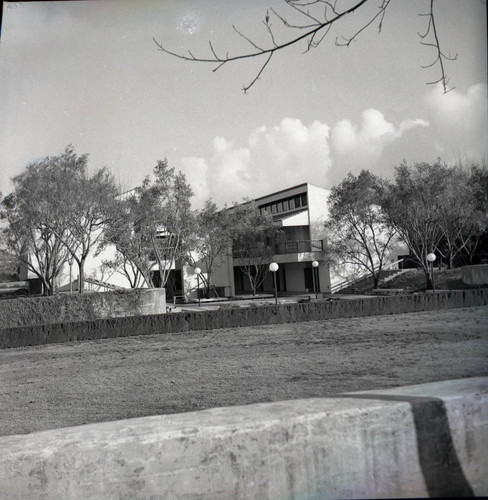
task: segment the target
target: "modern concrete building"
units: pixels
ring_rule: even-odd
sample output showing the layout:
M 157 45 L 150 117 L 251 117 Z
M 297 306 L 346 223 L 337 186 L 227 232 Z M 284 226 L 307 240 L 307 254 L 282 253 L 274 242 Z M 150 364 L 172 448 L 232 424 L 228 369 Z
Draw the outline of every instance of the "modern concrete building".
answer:
M 281 295 L 311 293 L 330 293 L 331 289 L 329 264 L 325 249 L 324 222 L 328 216 L 327 205 L 329 190 L 307 183 L 303 183 L 283 190 L 272 193 L 254 200 L 261 212 L 270 214 L 274 223 L 281 231 L 283 237 L 274 247 L 275 252 L 269 262 L 263 263 L 267 268 L 271 262 L 277 263 L 279 267 L 274 276 L 270 271 L 256 291 L 259 293 L 274 293 L 274 277 L 276 277 L 277 292 Z M 212 276 L 212 289 L 220 298 L 252 293 L 250 284 L 242 269 L 243 263 L 229 245 L 228 255 L 217 265 Z M 194 300 L 198 298 L 200 288 L 203 292 L 203 281 L 198 279 L 194 268 L 184 263 L 172 261 L 167 263 L 170 273 L 166 288 L 167 297 L 170 302 L 174 299 Z M 115 249 L 109 246 L 99 255 L 90 257 L 86 262 L 85 271 L 86 288 L 95 291 L 105 291 L 120 287 L 128 287 L 128 280 L 118 273 L 104 274 L 103 267 L 103 260 L 113 258 Z M 59 291 L 75 291 L 77 276 L 64 269 L 58 285 L 65 284 Z M 194 254 L 194 259 L 204 275 L 206 274 L 205 266 L 199 264 L 198 255 Z M 156 263 L 153 268 L 153 273 L 160 273 Z
M 271 261 L 277 263 L 279 267 L 276 273 L 277 290 L 280 295 L 299 293 L 330 293 L 330 281 L 328 260 L 325 251 L 325 241 L 324 222 L 328 216 L 327 207 L 328 190 L 307 183 L 303 183 L 253 200 L 261 211 L 271 215 L 275 224 L 283 230 L 284 242 L 275 245 L 275 253 Z M 226 259 L 213 275 L 213 283 L 217 290 L 227 296 L 251 293 L 251 286 L 241 267 L 243 263 L 236 254 L 230 251 Z M 273 273 L 269 272 L 258 291 L 262 293 L 270 293 L 274 291 Z M 317 268 L 311 265 L 315 260 Z

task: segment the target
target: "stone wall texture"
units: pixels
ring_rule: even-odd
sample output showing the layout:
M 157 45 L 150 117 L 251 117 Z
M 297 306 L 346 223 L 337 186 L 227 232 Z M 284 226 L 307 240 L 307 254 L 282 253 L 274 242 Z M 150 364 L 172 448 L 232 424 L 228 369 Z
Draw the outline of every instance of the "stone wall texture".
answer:
M 101 293 L 67 294 L 60 294 L 55 296 L 7 299 L 0 302 L 0 328 L 19 327 L 28 327 L 39 325 L 88 321 L 104 318 L 131 316 L 137 316 L 147 314 L 161 314 L 166 312 L 165 289 L 138 289 L 123 291 L 113 291 Z
M 121 317 L 68 322 L 18 327 L 0 327 L 0 348 L 16 347 L 64 342 L 139 335 L 160 334 L 223 328 L 289 323 L 337 318 L 344 318 L 393 314 L 488 305 L 488 289 L 471 290 L 372 297 L 338 300 L 331 299 L 302 303 L 295 303 L 243 308 L 224 308 L 220 310 L 163 314 L 152 314 L 143 316 Z

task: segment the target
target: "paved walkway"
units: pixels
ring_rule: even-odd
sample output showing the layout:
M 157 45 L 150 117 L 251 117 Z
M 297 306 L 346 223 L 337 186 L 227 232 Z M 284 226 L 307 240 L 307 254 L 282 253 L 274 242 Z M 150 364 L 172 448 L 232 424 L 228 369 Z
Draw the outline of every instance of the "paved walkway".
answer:
M 200 303 L 176 304 L 175 306 L 168 304 L 171 309 L 170 312 L 219 310 L 222 307 L 242 307 L 271 305 L 275 304 L 275 297 L 272 295 L 260 295 L 255 297 L 251 296 L 243 296 L 236 300 L 224 299 L 220 300 L 216 299 L 201 299 Z M 278 296 L 278 304 L 297 303 L 301 301 L 314 300 L 314 294 L 307 293 L 287 296 Z M 353 300 L 374 297 L 371 295 L 345 294 L 329 294 L 315 300 Z

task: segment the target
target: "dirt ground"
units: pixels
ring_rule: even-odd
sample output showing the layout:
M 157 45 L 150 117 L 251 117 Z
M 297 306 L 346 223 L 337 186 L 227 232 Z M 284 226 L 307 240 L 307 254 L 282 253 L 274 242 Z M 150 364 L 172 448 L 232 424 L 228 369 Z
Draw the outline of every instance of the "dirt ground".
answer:
M 326 396 L 342 392 L 377 389 L 476 376 L 488 376 L 488 306 L 388 316 L 332 320 L 294 324 L 239 328 L 92 341 L 0 350 L 0 435 L 20 434 L 61 427 L 150 415 L 191 411 L 212 407 Z

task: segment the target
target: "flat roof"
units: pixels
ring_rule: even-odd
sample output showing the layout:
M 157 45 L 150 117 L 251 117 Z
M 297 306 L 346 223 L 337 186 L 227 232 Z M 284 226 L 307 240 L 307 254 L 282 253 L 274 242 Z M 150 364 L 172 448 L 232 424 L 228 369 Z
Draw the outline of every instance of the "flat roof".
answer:
M 306 182 L 296 185 L 277 191 L 261 196 L 257 198 L 252 198 L 247 201 L 242 202 L 237 205 L 245 205 L 252 202 L 256 202 L 259 206 L 263 201 L 267 200 L 270 202 L 278 200 L 282 196 L 286 195 L 286 193 L 300 194 L 301 193 L 308 192 L 308 185 L 320 189 L 327 190 L 326 188 L 313 184 Z M 234 207 L 227 207 L 227 209 L 231 209 Z M 289 195 L 292 196 L 292 194 Z
M 320 189 L 324 189 L 325 190 L 326 188 L 319 186 L 306 182 L 293 186 L 274 192 L 268 194 L 257 198 L 254 198 L 254 201 L 259 203 L 259 202 L 268 198 L 272 198 L 277 196 L 286 194 L 287 192 L 301 190 L 301 188 L 305 188 L 307 189 L 303 189 L 303 192 L 308 191 L 308 186 L 312 186 Z

